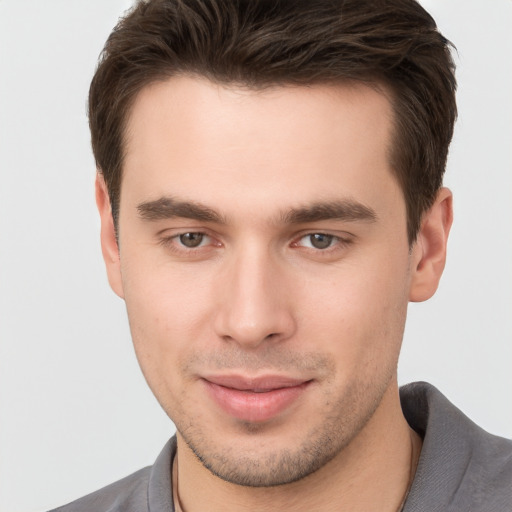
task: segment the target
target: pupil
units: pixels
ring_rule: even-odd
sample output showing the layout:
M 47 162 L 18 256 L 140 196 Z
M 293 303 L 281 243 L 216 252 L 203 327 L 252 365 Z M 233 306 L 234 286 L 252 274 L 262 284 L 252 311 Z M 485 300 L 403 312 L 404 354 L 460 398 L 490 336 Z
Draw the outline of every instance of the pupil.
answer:
M 200 245 L 203 239 L 203 234 L 201 233 L 186 233 L 181 235 L 180 235 L 179 239 L 182 244 L 187 247 L 191 248 L 196 247 Z
M 331 244 L 333 237 L 332 235 L 328 235 L 319 233 L 311 235 L 310 234 L 310 238 L 312 246 L 318 249 L 324 249 L 328 248 Z

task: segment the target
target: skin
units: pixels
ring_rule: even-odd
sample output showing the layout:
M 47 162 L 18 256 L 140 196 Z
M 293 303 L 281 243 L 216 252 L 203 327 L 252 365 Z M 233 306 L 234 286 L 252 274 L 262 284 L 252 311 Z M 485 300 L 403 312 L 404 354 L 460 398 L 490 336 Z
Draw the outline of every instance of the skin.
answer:
M 178 456 L 174 468 L 181 503 L 184 511 L 277 510 L 398 510 L 406 490 L 421 441 L 409 428 L 400 409 L 396 373 L 408 302 L 427 300 L 435 291 L 444 266 L 447 238 L 452 219 L 451 192 L 442 188 L 433 207 L 425 214 L 417 241 L 410 247 L 407 239 L 405 201 L 388 163 L 393 115 L 386 93 L 361 85 L 279 87 L 258 91 L 223 86 L 185 76 L 150 85 L 139 93 L 128 120 L 117 245 L 106 187 L 100 174 L 97 180 L 97 200 L 102 222 L 102 246 L 111 288 L 126 302 L 135 351 L 149 386 L 178 429 Z M 212 396 L 208 382 L 212 375 L 248 379 L 275 375 L 306 383 L 291 403 L 263 420 L 257 415 L 241 419 L 227 413 Z M 185 247 L 190 239 L 200 242 L 197 247 Z M 320 204 L 328 214 L 318 215 Z

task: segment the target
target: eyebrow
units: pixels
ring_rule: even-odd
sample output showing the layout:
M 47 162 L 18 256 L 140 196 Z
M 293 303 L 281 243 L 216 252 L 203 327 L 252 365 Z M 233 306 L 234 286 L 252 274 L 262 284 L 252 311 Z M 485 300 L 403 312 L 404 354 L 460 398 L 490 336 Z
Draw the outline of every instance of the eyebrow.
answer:
M 289 209 L 278 217 L 280 222 L 286 224 L 300 224 L 328 220 L 375 222 L 377 218 L 376 212 L 371 208 L 351 199 L 317 202 L 308 205 Z M 204 205 L 194 202 L 181 200 L 167 196 L 155 200 L 140 203 L 137 208 L 140 217 L 144 220 L 153 221 L 177 218 L 186 218 L 199 221 L 226 224 L 226 219 L 216 211 Z
M 145 220 L 153 221 L 176 218 L 185 218 L 207 222 L 220 223 L 225 223 L 225 219 L 215 211 L 203 205 L 193 202 L 187 201 L 183 201 L 170 197 L 163 197 L 157 200 L 140 203 L 137 207 L 138 212 L 141 218 Z
M 283 222 L 293 224 L 309 223 L 326 220 L 336 220 L 352 222 L 354 221 L 375 222 L 377 219 L 377 213 L 371 208 L 351 199 L 345 199 L 326 202 L 314 203 L 305 207 L 293 208 L 283 215 Z

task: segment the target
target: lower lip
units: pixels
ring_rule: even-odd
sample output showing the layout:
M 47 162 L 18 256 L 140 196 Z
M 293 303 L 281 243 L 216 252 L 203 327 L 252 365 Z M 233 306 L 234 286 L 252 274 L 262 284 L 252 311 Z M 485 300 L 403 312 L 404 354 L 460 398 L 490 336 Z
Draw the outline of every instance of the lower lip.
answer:
M 222 386 L 205 380 L 206 387 L 210 395 L 217 404 L 229 415 L 240 420 L 250 422 L 264 422 L 272 419 L 288 408 L 296 401 L 309 385 L 309 381 L 296 386 L 275 389 L 265 392 L 260 393 L 235 389 Z

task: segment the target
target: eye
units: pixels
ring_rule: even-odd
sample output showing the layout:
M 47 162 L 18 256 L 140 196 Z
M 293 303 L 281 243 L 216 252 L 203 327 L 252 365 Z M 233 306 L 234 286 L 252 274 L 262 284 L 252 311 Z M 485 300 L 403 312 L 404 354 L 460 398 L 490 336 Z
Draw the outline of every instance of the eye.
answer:
M 321 250 L 327 249 L 332 246 L 334 242 L 338 241 L 338 238 L 333 235 L 322 233 L 314 233 L 303 236 L 299 241 L 299 244 L 305 247 Z
M 188 248 L 196 248 L 201 246 L 208 238 L 204 233 L 196 232 L 188 232 L 182 234 L 177 237 L 181 245 Z
M 215 237 L 203 231 L 183 231 L 179 232 L 163 233 L 158 239 L 158 243 L 164 248 L 166 253 L 179 259 L 183 259 L 193 261 L 200 260 L 211 257 L 218 249 L 222 247 L 222 242 Z

